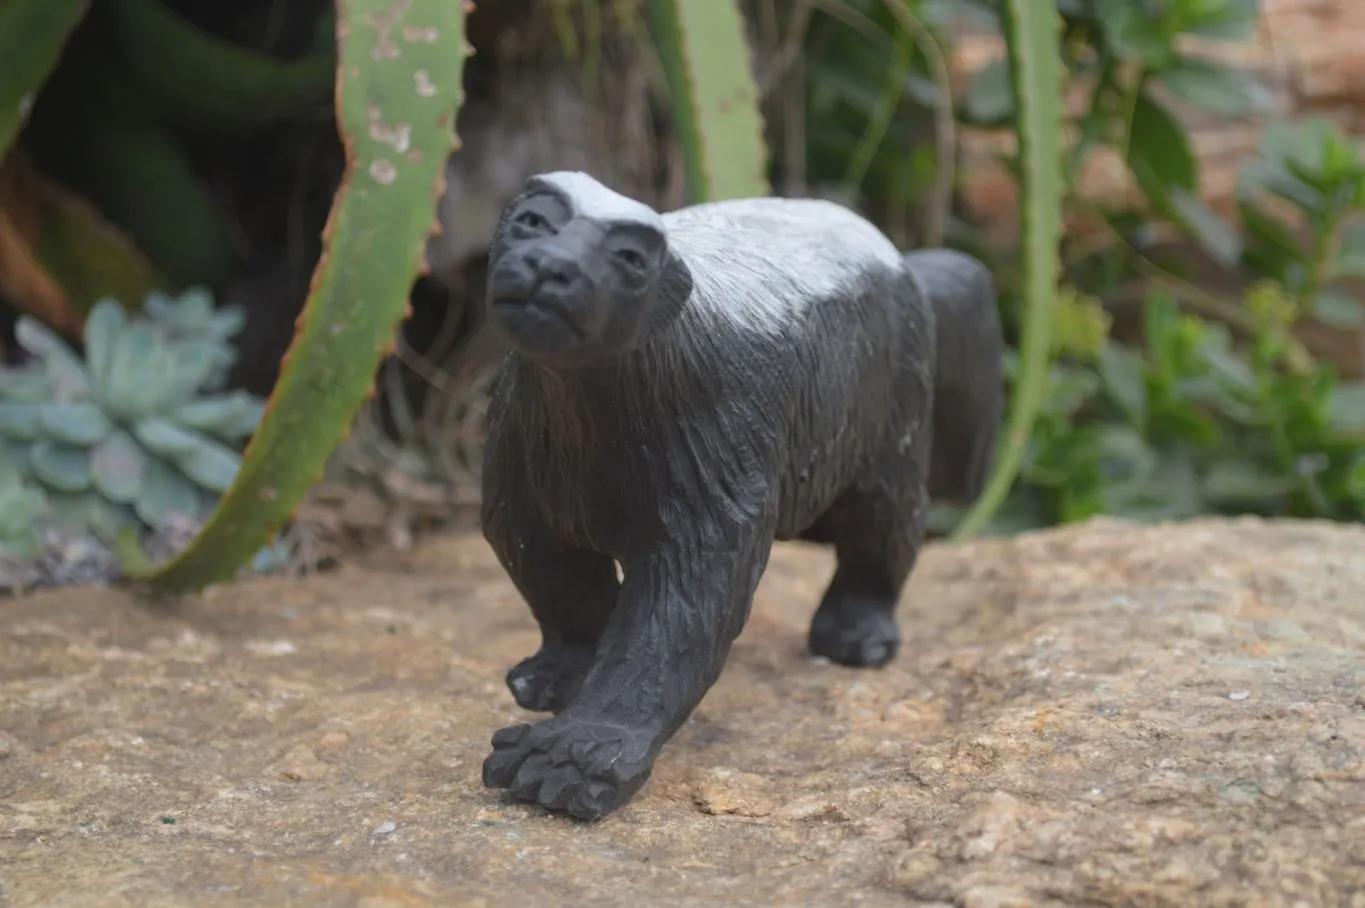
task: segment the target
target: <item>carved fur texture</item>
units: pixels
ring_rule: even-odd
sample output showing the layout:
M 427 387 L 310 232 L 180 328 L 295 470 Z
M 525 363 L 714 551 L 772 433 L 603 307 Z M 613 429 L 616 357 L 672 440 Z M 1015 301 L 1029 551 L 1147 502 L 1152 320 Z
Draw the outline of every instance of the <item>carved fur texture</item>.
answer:
M 875 226 L 848 209 L 826 201 L 770 198 L 709 203 L 662 215 L 579 172 L 535 176 L 505 210 L 490 247 L 488 317 L 511 347 L 491 403 L 485 458 L 482 520 L 486 537 L 541 626 L 542 648 L 508 672 L 508 685 L 520 706 L 554 716 L 497 732 L 483 771 L 485 784 L 583 819 L 599 819 L 629 800 L 647 780 L 656 757 L 717 679 L 745 621 L 774 540 L 799 538 L 833 545 L 838 565 L 809 628 L 810 652 L 847 666 L 883 666 L 899 651 L 896 604 L 921 548 L 929 493 L 970 500 L 990 468 L 1001 410 L 1001 340 L 992 280 L 978 261 L 946 249 L 902 255 Z

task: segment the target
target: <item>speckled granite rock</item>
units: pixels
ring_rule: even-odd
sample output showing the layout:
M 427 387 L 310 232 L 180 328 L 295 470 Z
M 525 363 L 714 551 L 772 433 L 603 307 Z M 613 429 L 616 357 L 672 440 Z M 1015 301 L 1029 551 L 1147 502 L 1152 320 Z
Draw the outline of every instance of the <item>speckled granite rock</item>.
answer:
M 534 628 L 479 538 L 435 540 L 409 557 L 300 582 L 256 581 L 213 591 L 171 613 L 148 610 L 117 591 L 65 590 L 0 606 L 0 904 L 58 906 L 754 905 L 1165 906 L 1365 906 L 1365 529 L 1239 521 L 1139 529 L 1103 521 L 1019 539 L 928 551 L 902 611 L 908 645 L 891 669 L 867 673 L 814 663 L 801 653 L 806 621 L 832 563 L 824 551 L 780 546 L 724 678 L 668 749 L 640 797 L 604 822 L 585 826 L 503 802 L 477 779 L 491 732 L 519 716 L 500 675 L 537 642 Z

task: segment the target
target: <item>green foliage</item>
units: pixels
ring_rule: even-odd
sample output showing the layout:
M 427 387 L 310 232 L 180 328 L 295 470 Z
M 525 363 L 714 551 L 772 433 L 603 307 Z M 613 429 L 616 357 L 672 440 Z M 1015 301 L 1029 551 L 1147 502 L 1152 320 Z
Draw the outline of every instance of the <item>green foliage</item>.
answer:
M 1025 313 L 1020 342 L 1020 368 L 1000 457 L 981 497 L 953 531 L 957 538 L 975 533 L 991 520 L 1014 482 L 1046 391 L 1046 378 L 1051 349 L 1051 321 L 1059 271 L 1058 244 L 1060 238 L 1062 185 L 1060 130 L 1062 116 L 1060 67 L 1058 61 L 1058 20 L 1055 9 L 1032 0 L 1006 0 L 1006 33 L 1015 106 L 1018 113 L 1018 159 L 1021 171 L 1019 228 L 1025 243 L 1022 260 Z
M 24 483 L 20 469 L 0 458 L 0 558 L 27 560 L 35 558 L 41 551 L 41 543 L 38 532 L 38 525 L 47 507 L 46 499 L 41 490 Z
M 898 116 L 903 98 L 924 108 L 935 101 L 935 85 L 924 76 L 925 63 L 911 36 L 898 29 L 896 20 L 882 0 L 848 0 L 838 8 L 863 27 L 851 27 L 847 20 L 836 18 L 836 9 L 820 8 L 814 14 L 805 48 L 807 121 L 810 125 L 806 140 L 807 166 L 817 181 L 839 185 L 846 194 L 882 197 L 902 206 L 913 204 L 924 187 L 932 181 L 933 153 L 916 154 L 912 149 L 918 124 L 913 117 Z
M 1313 316 L 1331 327 L 1354 329 L 1365 326 L 1365 309 L 1339 287 L 1342 279 L 1365 278 L 1365 163 L 1356 144 L 1348 140 L 1332 122 L 1316 115 L 1297 123 L 1273 123 L 1264 133 L 1258 157 L 1243 169 L 1239 183 L 1239 213 L 1248 235 L 1242 251 L 1242 264 L 1250 273 L 1281 283 L 1291 297 L 1293 318 Z M 1307 236 L 1300 240 L 1292 225 L 1269 209 L 1267 200 L 1279 201 L 1279 206 L 1295 213 Z
M 324 36 L 319 49 L 292 60 L 281 60 L 220 39 L 176 14 L 163 0 L 105 0 L 101 11 L 118 43 L 126 50 L 124 57 L 132 77 L 148 89 L 148 94 L 163 116 L 201 131 L 230 132 L 290 118 L 313 106 L 326 106 L 335 78 L 335 55 L 331 46 L 336 17 L 327 14 L 318 20 L 317 31 Z
M 45 83 L 24 138 L 48 175 L 89 201 L 118 227 L 179 287 L 200 284 L 222 287 L 243 264 L 243 250 L 219 196 L 203 172 L 205 142 L 239 143 L 287 116 L 307 113 L 312 105 L 324 111 L 334 80 L 335 54 L 328 46 L 293 59 L 277 59 L 209 35 L 187 17 L 196 10 L 161 0 L 108 0 L 92 6 L 88 23 L 74 35 L 60 64 Z
M 190 141 L 160 118 L 149 89 L 133 76 L 120 49 L 99 47 L 84 54 L 74 53 L 43 94 L 34 113 L 32 141 L 50 175 L 86 198 L 132 236 L 136 244 L 180 287 L 197 284 L 223 286 L 242 260 L 209 186 L 205 183 L 190 152 Z M 112 31 L 82 34 L 86 48 L 99 36 L 112 41 Z
M 953 98 L 948 90 L 948 22 L 974 6 L 952 0 L 840 0 L 814 4 L 803 44 L 804 93 L 802 182 L 819 191 L 852 201 L 887 230 L 898 243 L 938 243 L 954 225 L 947 219 L 954 168 Z M 792 149 L 781 149 L 774 162 L 790 156 Z
M 1241 340 L 1224 324 L 1181 311 L 1174 293 L 1150 291 L 1144 301 L 1141 345 L 1126 346 L 1112 339 L 1054 349 L 1065 361 L 1052 365 L 1047 399 L 1017 485 L 991 530 L 1002 532 L 1111 514 L 1137 520 L 1176 519 L 1202 514 L 1255 514 L 1359 521 L 1365 518 L 1365 382 L 1340 382 L 1331 363 L 1297 361 L 1293 327 L 1308 316 L 1344 330 L 1362 326 L 1360 303 L 1341 290 L 1341 280 L 1362 277 L 1362 215 L 1365 211 L 1365 169 L 1358 148 L 1325 118 L 1311 117 L 1299 122 L 1276 122 L 1266 129 L 1258 156 L 1244 165 L 1239 182 L 1239 212 L 1245 235 L 1205 211 L 1196 237 L 1254 282 L 1235 308 Z M 1144 185 L 1155 210 L 1178 188 L 1189 189 L 1194 158 L 1181 152 L 1150 168 Z M 1100 310 L 1073 292 L 1059 311 L 1058 320 L 1089 323 L 1088 336 L 1093 341 Z M 1151 148 L 1189 147 L 1175 121 L 1166 117 Z M 946 530 L 956 515 L 940 508 L 934 522 Z
M 6 154 L 29 112 L 39 89 L 53 68 L 69 35 L 86 13 L 90 0 L 7 0 L 0 7 L 0 59 L 3 63 L 3 76 L 0 80 L 0 159 Z
M 1359 294 L 1348 282 L 1365 276 L 1365 167 L 1357 144 L 1321 116 L 1267 126 L 1257 157 L 1244 166 L 1238 185 L 1239 224 L 1230 224 L 1201 203 L 1199 165 L 1178 110 L 1233 118 L 1263 111 L 1267 94 L 1251 73 L 1191 54 L 1185 37 L 1237 42 L 1251 37 L 1260 8 L 1256 0 L 1057 0 L 1063 20 L 1063 57 L 1072 85 L 1085 85 L 1089 102 L 1069 121 L 1076 136 L 1061 153 L 1069 173 L 1078 173 L 1095 149 L 1108 145 L 1126 162 L 1144 197 L 1140 209 L 1103 208 L 1082 197 L 1074 180 L 1063 195 L 1071 215 L 1101 220 L 1110 241 L 1067 252 L 1066 289 L 1053 303 L 1055 325 L 1046 394 L 1033 438 L 1026 444 L 1018 481 L 986 530 L 997 533 L 1111 514 L 1142 520 L 1241 513 L 1365 520 L 1361 480 L 1365 473 L 1365 383 L 1338 381 L 1333 363 L 1316 359 L 1297 336 L 1296 327 L 1309 317 L 1335 329 L 1357 331 L 1365 325 Z M 1009 68 L 991 63 L 975 74 L 958 109 L 970 126 L 1021 129 Z M 1240 292 L 1193 286 L 1163 257 L 1146 249 L 1150 226 L 1172 227 L 1195 244 Z M 1137 306 L 1141 335 L 1110 336 L 1116 313 Z M 1009 374 L 1016 398 L 1027 391 L 1020 357 L 1012 353 Z M 950 508 L 936 508 L 933 525 L 946 533 L 962 516 Z M 998 21 L 999 3 L 946 2 L 942 6 L 975 9 Z M 1031 303 L 1015 316 L 1020 325 L 1038 314 Z M 1018 288 L 1006 279 L 1007 300 Z
M 174 519 L 202 520 L 214 507 L 219 495 L 231 485 L 241 461 L 236 447 L 255 430 L 263 409 L 262 402 L 242 392 L 218 393 L 234 352 L 227 342 L 240 325 L 240 314 L 227 310 L 207 318 L 195 318 L 210 306 L 206 294 L 192 291 L 179 301 L 163 297 L 152 300 L 149 316 L 130 319 L 118 302 L 106 298 L 94 306 L 84 327 L 84 361 L 55 333 L 25 315 L 16 326 L 20 344 L 34 357 L 25 366 L 0 370 L 0 463 L 30 490 L 42 493 L 51 522 L 64 529 L 93 533 L 111 543 L 127 528 L 142 532 L 158 530 Z
M 1067 171 L 1079 174 L 1092 150 L 1106 144 L 1120 151 L 1154 212 L 1192 234 L 1216 260 L 1233 265 L 1237 255 L 1236 234 L 1216 219 L 1199 200 L 1200 179 L 1195 154 L 1173 108 L 1177 105 L 1205 116 L 1235 118 L 1265 111 L 1270 95 L 1253 74 L 1185 50 L 1186 38 L 1208 41 L 1245 41 L 1254 36 L 1260 0 L 1055 0 L 1063 21 L 1062 51 L 1070 82 L 1092 85 L 1083 114 L 1067 118 L 1079 137 L 1068 150 Z M 1008 100 L 1010 77 L 1001 67 L 989 65 L 974 75 L 966 93 L 967 122 L 980 126 L 1012 126 L 1014 108 Z M 990 116 L 975 117 L 977 111 L 988 111 Z
M 767 158 L 757 88 L 752 77 L 742 15 L 736 4 L 725 2 L 698 3 L 693 0 L 647 0 L 646 9 L 670 90 L 674 123 L 681 139 L 691 198 L 698 202 L 769 194 L 766 176 Z
M 667 85 L 692 200 L 766 194 L 771 179 L 840 192 L 906 246 L 945 242 L 972 250 L 993 265 L 1012 342 L 1010 423 L 988 491 L 968 514 L 937 510 L 935 526 L 960 535 L 1040 526 L 1107 513 L 1148 520 L 1208 513 L 1259 513 L 1361 520 L 1365 513 L 1365 383 L 1338 380 L 1335 366 L 1303 338 L 1306 320 L 1339 332 L 1365 332 L 1358 280 L 1365 279 L 1365 163 L 1355 142 L 1322 117 L 1271 124 L 1239 180 L 1236 224 L 1209 211 L 1185 113 L 1231 118 L 1262 112 L 1269 96 L 1252 74 L 1201 55 L 1200 42 L 1250 40 L 1261 8 L 1258 0 L 857 0 L 796 4 L 778 43 L 801 42 L 804 84 L 781 86 L 782 60 L 753 61 L 792 148 L 767 149 L 740 4 L 649 0 L 642 6 Z M 166 591 L 190 590 L 232 575 L 290 516 L 356 413 L 408 304 L 460 102 L 466 5 L 440 0 L 337 0 L 292 15 L 291 39 L 276 41 L 275 7 L 116 0 L 89 5 L 71 0 L 9 0 L 0 11 L 0 245 L 29 271 L 0 285 L 9 303 L 47 321 L 22 320 L 19 339 L 35 360 L 0 377 L 0 555 L 37 553 L 47 522 L 111 533 L 151 529 L 178 512 L 208 520 L 190 547 L 162 566 L 125 544 L 124 569 Z M 271 404 L 221 392 L 242 318 L 200 290 L 169 297 L 150 288 L 222 287 L 257 263 L 238 219 L 253 216 L 224 201 L 212 161 L 290 142 L 335 118 L 346 154 L 310 292 Z M 994 248 L 950 214 L 959 128 L 1011 130 L 1019 140 L 1004 162 L 1020 183 L 1019 248 Z M 951 38 L 962 23 L 1001 33 L 1008 51 L 956 92 L 947 75 Z M 1077 176 L 1099 148 L 1116 153 L 1142 193 L 1133 206 L 1085 199 Z M 1173 231 L 1200 248 L 1220 278 L 1197 285 L 1150 238 Z M 1101 233 L 1061 237 L 1062 214 Z M 145 302 L 141 317 L 102 301 L 107 296 Z M 635 8 L 618 0 L 581 0 L 630 16 Z M 786 119 L 793 97 L 806 103 L 795 129 Z M 1084 98 L 1074 113 L 1062 105 L 1063 91 Z M 56 332 L 85 340 L 81 358 Z M 244 458 L 233 446 L 256 430 Z
M 339 10 L 341 34 L 337 118 L 348 153 L 348 170 L 335 197 L 321 261 L 268 410 L 247 451 L 240 471 L 199 535 L 184 552 L 162 565 L 134 564 L 137 556 L 125 551 L 125 569 L 159 590 L 172 593 L 196 589 L 232 576 L 290 516 L 317 478 L 372 387 L 375 372 L 408 308 L 408 292 L 420 268 L 423 245 L 431 230 L 446 158 L 455 144 L 452 122 L 461 102 L 461 76 L 465 54 L 463 5 L 439 0 L 414 0 L 401 8 L 380 0 L 342 0 Z M 401 41 L 399 53 L 383 52 L 393 41 Z
M 956 23 L 1002 32 L 1009 55 L 977 71 L 953 107 L 962 126 L 1014 130 L 1020 148 L 1006 163 L 1021 182 L 1023 213 L 1020 250 L 982 249 L 971 235 L 958 230 L 952 240 L 992 261 L 1004 293 L 1006 323 L 1016 329 L 1020 348 L 1011 417 L 996 476 L 978 508 L 955 529 L 960 536 L 978 529 L 1007 493 L 1010 504 L 1058 479 L 1030 453 L 1011 493 L 1015 463 L 1039 444 L 1074 444 L 1090 452 L 1116 450 L 1121 441 L 1159 448 L 1178 441 L 1152 437 L 1146 425 L 1101 432 L 1092 408 L 1077 405 L 1076 383 L 1099 381 L 1092 373 L 1072 377 L 1065 366 L 1048 366 L 1049 355 L 1075 355 L 1083 349 L 1107 362 L 1150 362 L 1150 341 L 1108 338 L 1115 297 L 1144 299 L 1143 287 L 1177 285 L 1176 302 L 1228 324 L 1228 356 L 1241 355 L 1239 344 L 1263 342 L 1265 329 L 1241 301 L 1191 286 L 1143 250 L 1146 225 L 1164 221 L 1195 241 L 1214 262 L 1243 279 L 1274 278 L 1296 302 L 1296 314 L 1343 326 L 1354 324 L 1360 307 L 1330 281 L 1349 275 L 1358 230 L 1351 214 L 1355 157 L 1330 143 L 1309 156 L 1319 168 L 1289 195 L 1319 205 L 1308 218 L 1312 236 L 1300 244 L 1285 224 L 1265 211 L 1244 226 L 1253 236 L 1245 239 L 1202 203 L 1198 161 L 1182 122 L 1183 110 L 1227 118 L 1262 112 L 1270 96 L 1252 74 L 1200 55 L 1187 40 L 1242 41 L 1252 38 L 1260 10 L 1257 0 L 1063 0 L 1015 7 L 1000 0 L 913 0 L 906 5 L 943 42 Z M 846 0 L 837 14 L 822 4 L 808 39 L 809 181 L 842 181 L 872 211 L 888 219 L 878 200 L 921 201 L 930 177 L 909 162 L 930 160 L 937 170 L 949 163 L 914 143 L 926 125 L 917 112 L 952 103 L 911 32 L 877 0 Z M 1048 143 L 1049 163 L 1077 175 L 1097 148 L 1110 147 L 1125 161 L 1146 198 L 1144 211 L 1103 210 L 1078 194 L 1079 181 L 1048 180 L 1040 198 L 1035 161 L 1029 161 L 1030 140 Z M 1077 114 L 1057 114 L 1044 130 L 1033 129 L 1028 104 L 1056 105 L 1063 80 L 1044 90 L 1020 81 L 1021 40 L 1015 13 L 1059 21 L 1060 36 L 1050 59 L 1061 61 L 1069 87 L 1084 86 L 1089 98 Z M 1060 201 L 1074 214 L 1101 218 L 1112 233 L 1109 245 L 1074 256 L 1066 247 L 1066 279 L 1079 290 L 1057 296 L 1052 278 L 1039 276 L 1054 235 L 1026 221 L 1039 201 Z M 1299 380 L 1323 373 L 1287 331 L 1276 364 Z M 1042 406 L 1041 442 L 1027 440 L 1028 413 Z M 1085 489 L 1106 474 L 1076 475 L 1063 481 L 1063 489 Z M 1048 520 L 1068 519 L 1088 510 L 1067 506 L 1047 510 Z M 1271 131 L 1262 157 L 1271 161 L 1285 158 Z M 1052 382 L 1044 404 L 1043 377 L 1060 369 L 1070 381 Z M 861 166 L 869 135 L 877 149 L 868 166 Z M 1058 340 L 1045 341 L 1049 316 Z M 1268 397 L 1242 406 L 1269 407 Z
M 168 288 L 171 284 L 122 231 L 115 228 L 88 202 L 30 171 L 18 174 L 26 193 L 26 198 L 11 199 L 10 213 L 30 216 L 34 229 L 29 239 L 34 265 L 53 277 L 61 290 L 70 313 L 68 320 L 77 323 L 98 300 L 107 296 L 130 300 L 144 299 L 158 288 Z M 49 320 L 46 315 L 30 310 L 30 314 L 39 315 L 52 327 L 64 326 L 62 319 Z M 14 167 L 19 161 L 13 156 L 7 164 Z
M 1365 414 L 1361 386 L 1340 385 L 1327 368 L 1304 376 L 1286 369 L 1286 338 L 1292 304 L 1277 285 L 1266 283 L 1255 288 L 1248 301 L 1264 329 L 1250 351 L 1238 352 L 1225 327 L 1181 312 L 1168 294 L 1155 293 L 1145 307 L 1146 355 L 1110 342 L 1094 356 L 1053 364 L 1048 397 L 1023 463 L 1022 480 L 991 530 L 1001 532 L 1074 521 L 1105 513 L 1139 521 L 1185 518 L 1201 514 L 1253 514 L 1345 520 L 1365 520 Z M 936 522 L 945 526 L 953 515 L 940 510 Z
M 1094 126 L 1108 112 L 1140 96 L 1164 111 L 1154 92 L 1162 91 L 1202 113 L 1222 117 L 1237 117 L 1263 110 L 1269 95 L 1250 74 L 1190 53 L 1180 46 L 1188 38 L 1198 38 L 1207 41 L 1245 41 L 1254 37 L 1260 0 L 1061 0 L 1055 4 L 1062 17 L 1064 59 L 1072 74 L 1095 78 L 1094 102 L 1083 118 Z

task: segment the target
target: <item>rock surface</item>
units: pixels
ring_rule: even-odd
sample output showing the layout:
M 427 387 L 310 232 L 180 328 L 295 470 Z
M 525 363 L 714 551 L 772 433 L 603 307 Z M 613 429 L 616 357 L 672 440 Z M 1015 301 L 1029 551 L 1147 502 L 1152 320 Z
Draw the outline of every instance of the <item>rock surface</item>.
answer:
M 828 553 L 794 544 L 780 546 L 723 679 L 663 755 L 653 778 L 635 801 L 600 824 L 579 824 L 511 803 L 480 787 L 479 771 L 492 731 L 521 717 L 500 676 L 538 642 L 532 623 L 479 538 L 433 540 L 410 555 L 299 582 L 263 579 L 218 589 L 171 610 L 152 610 L 122 592 L 71 589 L 0 604 L 0 903 L 9 906 L 315 905 L 344 906 L 660 905 L 1257 906 L 1365 906 L 1365 529 L 1243 520 L 1140 529 L 1105 521 L 1020 538 L 928 550 L 902 609 L 907 646 L 889 669 L 868 673 L 815 663 L 801 653 L 806 623 L 832 564 Z

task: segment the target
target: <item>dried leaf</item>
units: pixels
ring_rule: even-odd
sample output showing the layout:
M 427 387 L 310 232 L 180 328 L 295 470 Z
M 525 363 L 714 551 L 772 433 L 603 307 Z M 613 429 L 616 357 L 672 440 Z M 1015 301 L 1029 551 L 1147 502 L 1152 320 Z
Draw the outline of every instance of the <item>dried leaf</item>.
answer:
M 8 162 L 0 168 L 0 292 L 18 309 L 69 335 L 79 332 L 82 322 L 80 315 L 72 308 L 65 292 L 38 260 L 32 247 L 33 233 L 40 219 L 33 207 L 36 203 L 34 196 L 13 178 Z
M 82 330 L 85 314 L 98 299 L 108 296 L 138 304 L 153 289 L 168 283 L 128 238 L 104 219 L 92 205 L 36 172 L 21 151 L 15 150 L 0 165 L 0 290 L 20 311 L 31 315 L 63 334 L 76 339 Z

